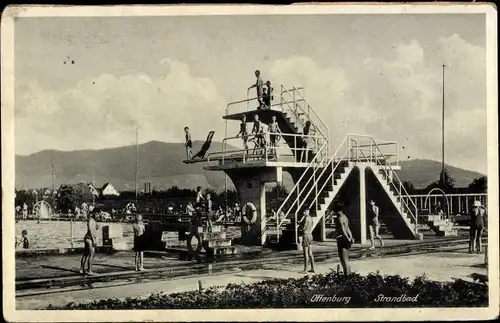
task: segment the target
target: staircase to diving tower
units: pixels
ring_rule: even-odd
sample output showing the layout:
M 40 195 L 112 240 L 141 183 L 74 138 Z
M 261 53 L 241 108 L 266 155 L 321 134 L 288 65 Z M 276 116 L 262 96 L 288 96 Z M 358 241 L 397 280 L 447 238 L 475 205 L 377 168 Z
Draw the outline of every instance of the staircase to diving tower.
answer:
M 256 103 L 256 98 L 238 101 L 229 104 L 226 109 L 226 130 L 228 120 L 241 120 L 245 115 L 247 122 L 251 122 L 256 113 L 261 121 L 268 124 L 274 116 L 281 130 L 280 136 L 285 145 L 278 147 L 267 147 L 263 149 L 227 149 L 229 143 L 242 140 L 236 136 L 226 137 L 223 141 L 223 151 L 210 153 L 207 159 L 208 164 L 204 169 L 224 171 L 233 181 L 244 204 L 245 195 L 252 195 L 253 201 L 260 201 L 257 209 L 261 235 L 268 235 L 268 241 L 277 242 L 288 245 L 299 245 L 299 227 L 304 209 L 309 209 L 313 220 L 314 231 L 313 236 L 318 240 L 325 240 L 325 218 L 328 208 L 336 198 L 342 200 L 352 200 L 346 207 L 346 212 L 352 224 L 351 228 L 356 238 L 362 242 L 366 241 L 366 209 L 368 198 L 376 200 L 381 206 L 380 217 L 396 238 L 409 239 L 418 238 L 417 225 L 418 212 L 416 206 L 405 189 L 396 172 L 399 168 L 397 164 L 397 143 L 378 141 L 367 135 L 347 135 L 335 150 L 331 151 L 328 126 L 306 100 L 303 88 L 294 87 L 289 89 L 281 85 L 279 101 L 264 109 L 254 108 L 250 105 Z M 252 184 L 248 178 L 260 178 L 260 183 L 281 181 L 281 171 L 289 172 L 295 184 L 275 213 L 277 217 L 272 220 L 267 220 L 265 201 L 261 190 L 259 200 L 251 189 Z M 310 122 L 312 131 L 305 137 L 303 130 L 307 122 Z M 304 137 L 309 144 L 304 147 Z M 396 150 L 388 153 L 387 148 Z M 246 103 L 246 109 L 242 108 Z

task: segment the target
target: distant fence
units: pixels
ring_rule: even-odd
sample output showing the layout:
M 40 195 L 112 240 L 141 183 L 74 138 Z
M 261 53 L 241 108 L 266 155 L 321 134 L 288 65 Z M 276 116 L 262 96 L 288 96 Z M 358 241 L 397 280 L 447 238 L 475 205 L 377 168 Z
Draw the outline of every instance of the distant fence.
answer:
M 446 194 L 449 206 L 446 205 L 446 200 L 443 195 L 439 194 L 428 195 L 424 194 L 418 195 L 410 195 L 410 197 L 416 205 L 420 213 L 431 213 L 434 209 L 435 205 L 439 202 L 444 213 L 449 211 L 449 215 L 468 214 L 473 205 L 474 201 L 479 200 L 483 206 L 487 207 L 487 203 L 488 201 L 486 193 L 471 193 L 467 194 Z M 408 196 L 404 198 L 408 201 Z M 427 204 L 425 203 L 427 198 Z

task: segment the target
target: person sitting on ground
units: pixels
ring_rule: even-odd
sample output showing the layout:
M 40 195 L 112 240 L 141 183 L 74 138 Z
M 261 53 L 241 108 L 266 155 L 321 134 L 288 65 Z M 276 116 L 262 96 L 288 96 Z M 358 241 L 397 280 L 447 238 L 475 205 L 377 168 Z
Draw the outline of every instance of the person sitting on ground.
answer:
M 344 272 L 346 276 L 350 274 L 351 270 L 349 262 L 349 250 L 351 247 L 354 240 L 352 233 L 349 227 L 349 222 L 347 216 L 343 212 L 341 203 L 337 203 L 334 207 L 334 211 L 337 215 L 335 223 L 336 235 L 337 246 L 341 264 L 343 268 Z
M 482 241 L 481 241 L 484 228 L 487 221 L 485 221 L 486 213 L 486 209 L 482 205 L 480 201 L 476 200 L 473 206 L 470 219 L 470 236 L 469 249 L 469 253 L 474 253 L 472 252 L 481 253 L 482 251 Z
M 248 135 L 246 121 L 246 115 L 243 115 L 242 119 L 241 117 L 240 129 L 239 133 L 235 136 L 237 137 L 241 136 L 243 141 L 244 147 L 247 153 L 248 151 Z
M 92 270 L 92 261 L 95 253 L 95 249 L 97 245 L 97 224 L 95 218 L 96 212 L 92 212 L 88 215 L 87 226 L 87 231 L 84 237 L 84 249 L 83 254 L 81 260 L 81 264 L 80 273 L 83 274 L 87 273 L 88 275 L 92 275 L 96 274 Z M 88 265 L 86 273 L 85 269 L 85 264 Z
M 22 244 L 22 248 L 25 249 L 29 249 L 30 244 L 29 242 L 27 230 L 22 230 L 21 234 L 21 238 L 17 239 L 16 240 L 16 247 Z
M 190 128 L 186 126 L 185 128 L 184 126 L 185 138 L 186 156 L 187 160 L 191 160 L 192 158 L 192 145 L 191 134 L 189 129 Z
M 310 260 L 311 268 L 309 272 L 313 273 L 315 272 L 314 265 L 314 258 L 313 253 L 311 248 L 313 239 L 312 235 L 313 225 L 313 220 L 308 209 L 306 209 L 303 214 L 303 218 L 301 222 L 302 230 L 303 234 L 302 241 L 303 252 L 304 266 L 302 273 L 307 273 L 307 265 Z
M 205 143 L 202 146 L 200 150 L 197 154 L 192 157 L 192 159 L 198 158 L 203 159 L 204 157 L 211 145 L 212 139 L 215 133 L 215 131 L 210 131 L 207 136 Z
M 248 89 L 249 90 L 253 88 L 256 88 L 257 94 L 257 98 L 259 105 L 257 108 L 259 110 L 263 108 L 264 104 L 263 99 L 263 86 L 264 84 L 261 77 L 260 76 L 260 72 L 261 71 L 257 70 L 255 72 L 256 79 L 256 83 L 250 86 Z
M 376 203 L 372 200 L 370 200 L 368 210 L 368 220 L 369 230 L 371 245 L 369 249 L 375 249 L 374 241 L 374 237 L 379 240 L 380 244 L 381 247 L 385 246 L 384 245 L 383 241 L 379 234 L 380 225 L 379 216 L 379 207 L 374 204 Z
M 273 88 L 271 87 L 271 83 L 272 82 L 268 81 L 266 83 L 266 88 L 264 88 L 264 92 L 263 97 L 264 106 L 268 109 L 272 108 L 271 107 L 271 102 L 273 99 L 273 94 L 272 96 Z
M 145 245 L 143 244 L 145 243 L 144 238 L 145 226 L 142 220 L 142 215 L 138 214 L 136 216 L 136 222 L 133 224 L 134 238 L 135 264 L 135 271 L 144 271 L 143 262 L 143 253 Z

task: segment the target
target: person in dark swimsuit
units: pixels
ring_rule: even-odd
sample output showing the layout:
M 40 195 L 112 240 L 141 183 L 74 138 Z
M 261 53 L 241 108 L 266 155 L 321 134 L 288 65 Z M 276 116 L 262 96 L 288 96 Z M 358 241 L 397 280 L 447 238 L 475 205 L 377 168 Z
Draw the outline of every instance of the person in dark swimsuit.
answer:
M 281 131 L 278 123 L 276 120 L 276 116 L 272 115 L 272 121 L 269 125 L 270 139 L 270 146 L 272 147 L 270 151 L 271 154 L 277 155 L 277 151 L 276 150 L 277 144 L 280 138 Z
M 244 146 L 246 151 L 248 151 L 248 135 L 246 121 L 246 115 L 243 115 L 240 125 L 240 130 L 238 134 L 235 136 L 237 137 L 241 136 L 243 141 Z
M 303 235 L 302 239 L 302 243 L 304 264 L 304 269 L 302 273 L 307 273 L 307 264 L 309 259 L 311 264 L 311 270 L 308 272 L 315 273 L 314 264 L 314 258 L 311 247 L 313 239 L 312 235 L 313 225 L 313 220 L 310 215 L 310 212 L 307 208 L 304 212 L 304 216 L 301 223 Z
M 383 241 L 379 234 L 380 225 L 379 216 L 379 207 L 374 204 L 376 203 L 372 200 L 370 200 L 368 210 L 368 221 L 370 237 L 371 245 L 369 249 L 375 249 L 374 240 L 374 238 L 378 239 L 380 243 L 380 246 L 383 247 L 384 245 Z
M 483 231 L 485 227 L 485 219 L 486 211 L 484 207 L 482 206 L 480 201 L 475 201 L 471 214 L 470 223 L 470 236 L 469 249 L 469 253 L 473 253 L 474 251 L 477 253 L 481 253 L 482 249 L 482 242 L 481 240 Z
M 84 249 L 83 254 L 81 259 L 81 263 L 80 274 L 85 274 L 86 273 L 90 275 L 96 274 L 92 270 L 92 261 L 95 253 L 96 243 L 96 238 L 97 224 L 95 220 L 96 211 L 95 210 L 89 214 L 87 224 L 87 231 L 84 237 Z M 87 273 L 85 270 L 85 263 L 88 267 Z
M 184 129 L 185 133 L 185 138 L 186 142 L 185 143 L 187 160 L 191 160 L 192 158 L 192 142 L 191 135 L 189 129 L 190 128 L 186 126 Z
M 268 81 L 264 84 L 266 84 L 266 88 L 264 88 L 264 93 L 263 98 L 264 106 L 268 109 L 272 108 L 271 107 L 271 102 L 273 99 L 273 94 L 272 96 L 273 88 L 271 87 L 271 83 L 272 82 Z
M 335 223 L 336 233 L 336 238 L 339 256 L 342 267 L 346 276 L 350 274 L 351 270 L 349 262 L 349 250 L 351 247 L 354 240 L 352 233 L 349 227 L 349 222 L 347 216 L 343 213 L 341 204 L 334 205 L 334 211 L 337 215 Z
M 136 223 L 133 224 L 134 240 L 135 262 L 135 271 L 144 271 L 143 263 L 144 255 L 143 257 L 144 245 L 144 238 L 145 226 L 142 220 L 142 215 L 138 214 L 136 216 Z
M 210 131 L 205 142 L 200 150 L 197 154 L 193 156 L 193 159 L 198 157 L 201 159 L 203 159 L 204 158 L 206 153 L 210 147 L 212 140 L 213 137 L 215 133 L 215 131 Z
M 315 131 L 314 127 L 311 122 L 312 121 L 307 120 L 305 124 L 303 131 L 302 144 L 300 148 L 302 148 L 301 151 L 301 155 L 300 162 L 309 162 L 310 150 L 313 148 L 314 138 L 310 137 L 315 135 Z

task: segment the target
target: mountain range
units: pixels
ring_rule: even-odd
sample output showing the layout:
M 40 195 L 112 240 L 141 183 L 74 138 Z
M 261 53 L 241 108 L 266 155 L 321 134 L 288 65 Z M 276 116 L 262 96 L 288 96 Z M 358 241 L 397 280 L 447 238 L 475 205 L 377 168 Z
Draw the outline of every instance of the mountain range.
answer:
M 135 188 L 136 148 L 139 156 L 138 179 L 138 186 L 141 190 L 146 182 L 150 182 L 152 188 L 161 189 L 166 189 L 175 185 L 181 188 L 210 187 L 220 190 L 225 187 L 225 177 L 223 172 L 202 170 L 205 163 L 185 164 L 181 161 L 185 158 L 185 149 L 183 143 L 168 143 L 157 141 L 151 141 L 143 144 L 95 150 L 86 150 L 68 151 L 46 150 L 25 156 L 15 155 L 16 189 L 27 188 L 25 189 L 48 187 L 52 187 L 52 172 L 54 172 L 54 184 L 56 188 L 63 184 L 71 184 L 81 182 L 95 182 L 98 187 L 110 181 L 119 191 L 128 190 L 133 191 Z M 438 161 L 417 159 L 400 162 L 402 169 L 398 174 L 402 181 L 410 181 L 417 188 L 422 188 L 439 178 L 441 165 Z M 475 178 L 483 176 L 479 173 L 451 166 L 447 166 L 450 175 L 455 178 L 457 187 L 466 187 Z M 213 142 L 210 151 L 219 151 L 223 148 L 221 142 Z M 204 143 L 200 141 L 193 141 L 193 154 Z M 285 186 L 291 186 L 291 178 L 287 176 L 283 178 Z M 234 187 L 228 178 L 228 189 Z

